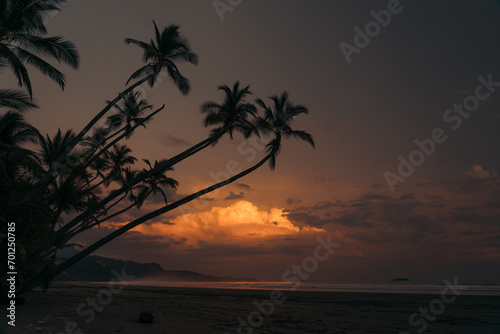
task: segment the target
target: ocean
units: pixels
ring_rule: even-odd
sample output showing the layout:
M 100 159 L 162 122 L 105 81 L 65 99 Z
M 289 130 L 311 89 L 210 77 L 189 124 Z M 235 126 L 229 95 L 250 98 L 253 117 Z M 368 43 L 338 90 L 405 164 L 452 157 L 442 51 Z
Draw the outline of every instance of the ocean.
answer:
M 447 288 L 446 283 L 413 283 L 406 281 L 401 282 L 379 283 L 350 283 L 328 282 L 302 282 L 298 283 L 270 282 L 175 282 L 133 281 L 128 284 L 135 285 L 165 287 L 179 287 L 202 288 L 227 289 L 271 290 L 296 291 L 317 291 L 340 292 L 377 293 L 425 294 L 439 294 Z M 461 294 L 466 295 L 479 295 L 500 296 L 500 284 L 463 284 L 459 283 Z M 452 285 L 454 280 L 450 280 Z

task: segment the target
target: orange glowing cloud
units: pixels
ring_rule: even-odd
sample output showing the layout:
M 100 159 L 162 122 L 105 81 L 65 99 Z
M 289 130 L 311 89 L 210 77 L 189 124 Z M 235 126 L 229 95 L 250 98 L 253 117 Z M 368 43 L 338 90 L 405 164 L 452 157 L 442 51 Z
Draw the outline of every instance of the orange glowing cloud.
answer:
M 214 207 L 207 211 L 181 215 L 170 221 L 173 225 L 158 223 L 137 226 L 134 230 L 146 235 L 167 235 L 173 238 L 183 238 L 187 239 L 186 243 L 193 245 L 201 241 L 214 241 L 218 243 L 233 242 L 237 241 L 243 243 L 279 236 L 301 235 L 327 231 L 311 227 L 300 228 L 294 225 L 284 214 L 283 209 L 273 207 L 270 211 L 260 209 L 249 201 L 238 201 L 227 207 Z

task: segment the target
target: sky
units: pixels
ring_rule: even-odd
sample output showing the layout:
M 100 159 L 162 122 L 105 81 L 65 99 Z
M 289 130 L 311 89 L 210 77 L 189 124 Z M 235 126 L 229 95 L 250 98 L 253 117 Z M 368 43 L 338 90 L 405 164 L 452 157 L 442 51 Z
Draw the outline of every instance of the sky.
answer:
M 386 281 L 405 276 L 414 281 L 441 282 L 458 276 L 459 282 L 500 282 L 500 158 L 498 152 L 500 121 L 499 3 L 492 0 L 470 1 L 386 1 L 299 1 L 255 0 L 251 1 L 71 0 L 46 22 L 50 35 L 61 35 L 75 43 L 81 55 L 81 67 L 76 71 L 60 65 L 68 79 L 64 93 L 48 79 L 32 71 L 34 97 L 40 108 L 27 114 L 28 120 L 42 131 L 53 135 L 58 128 L 79 130 L 123 88 L 128 77 L 143 64 L 140 48 L 124 44 L 125 37 L 148 41 L 153 35 L 153 19 L 161 27 L 176 23 L 200 59 L 198 66 L 180 63 L 179 69 L 191 81 L 192 91 L 184 97 L 166 77 L 153 89 L 141 89 L 142 97 L 158 107 L 165 103 L 165 110 L 127 142 L 139 160 L 169 158 L 205 138 L 211 130 L 204 127 L 199 105 L 206 101 L 223 101 L 217 85 L 250 84 L 253 95 L 248 102 L 289 91 L 291 102 L 306 105 L 311 114 L 298 116 L 293 127 L 313 134 L 317 148 L 292 140 L 285 142 L 274 172 L 265 166 L 246 177 L 199 200 L 147 222 L 98 250 L 95 254 L 140 262 L 157 262 L 167 269 L 193 270 L 211 275 L 242 276 L 279 281 L 284 272 L 313 254 L 320 237 L 341 244 L 328 260 L 320 263 L 308 279 L 353 282 Z M 170 203 L 238 170 L 251 166 L 265 155 L 260 141 L 248 141 L 237 135 L 175 166 L 169 176 L 179 180 L 179 189 L 168 191 Z M 140 211 L 131 211 L 112 222 L 79 236 L 73 241 L 87 245 L 138 216 L 162 206 L 160 197 L 148 201 Z

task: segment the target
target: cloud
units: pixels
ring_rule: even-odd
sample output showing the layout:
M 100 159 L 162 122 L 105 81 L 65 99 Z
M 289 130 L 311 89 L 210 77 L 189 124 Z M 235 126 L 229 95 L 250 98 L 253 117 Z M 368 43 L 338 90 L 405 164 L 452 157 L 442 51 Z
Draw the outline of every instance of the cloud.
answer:
M 244 197 L 244 193 L 242 192 L 239 193 L 241 194 L 235 194 L 234 192 L 230 191 L 229 194 L 224 200 L 230 200 L 243 199 Z
M 486 186 L 496 186 L 500 185 L 500 181 L 499 174 L 496 172 L 483 169 L 481 166 L 476 164 L 471 167 L 468 171 L 462 174 L 458 181 L 449 186 L 455 191 L 463 193 L 471 193 L 484 192 Z
M 287 204 L 290 205 L 296 204 L 302 202 L 302 200 L 301 199 L 287 198 L 286 201 Z
M 479 165 L 473 165 L 470 170 L 466 172 L 466 176 L 471 179 L 474 180 L 484 181 L 487 180 L 494 179 L 498 178 L 498 173 L 486 170 L 485 170 Z
M 322 219 L 315 215 L 308 214 L 303 212 L 297 212 L 295 213 L 285 213 L 286 217 L 292 221 L 294 225 L 302 228 L 303 227 L 310 226 L 308 227 L 322 228 L 323 226 L 328 224 L 332 222 L 332 220 L 330 219 Z
M 192 146 L 192 144 L 185 140 L 169 134 L 167 134 L 166 133 L 162 135 L 161 143 L 164 145 L 169 146 L 179 147 L 180 146 Z
M 289 209 L 290 212 L 298 212 L 305 211 L 310 213 L 311 212 L 321 210 L 329 209 L 338 206 L 340 202 L 335 203 L 328 201 L 320 201 L 315 204 L 316 205 L 308 206 L 304 206 L 294 209 Z M 301 202 L 301 200 L 299 200 L 287 199 L 287 203 L 291 205 L 291 204 Z M 291 200 L 291 203 L 288 203 L 288 200 Z
M 164 235 L 170 238 L 186 238 L 189 245 L 196 245 L 200 241 L 211 241 L 226 244 L 240 243 L 245 244 L 276 236 L 292 237 L 304 233 L 326 232 L 324 230 L 312 227 L 300 228 L 294 225 L 284 214 L 283 209 L 273 208 L 268 211 L 260 209 L 248 201 L 238 201 L 227 207 L 214 207 L 207 211 L 196 213 L 185 214 L 169 221 L 175 225 L 167 225 L 159 223 L 146 225 L 140 225 L 133 230 L 148 235 Z
M 253 190 L 252 189 L 249 185 L 242 183 L 235 183 L 235 185 L 239 188 L 243 189 L 249 192 Z

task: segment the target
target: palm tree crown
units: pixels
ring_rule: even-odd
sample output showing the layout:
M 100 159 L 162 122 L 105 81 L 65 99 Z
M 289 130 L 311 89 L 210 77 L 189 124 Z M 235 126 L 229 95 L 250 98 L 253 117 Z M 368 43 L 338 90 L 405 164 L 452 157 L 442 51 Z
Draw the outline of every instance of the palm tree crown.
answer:
M 8 111 L 8 112 L 0 116 L 0 147 L 3 150 L 17 148 L 19 150 L 21 145 L 29 142 L 33 143 L 37 142 L 38 131 L 34 127 L 27 123 L 22 115 L 13 111 Z
M 224 100 L 222 104 L 212 101 L 205 102 L 201 107 L 201 112 L 207 115 L 204 120 L 204 126 L 215 125 L 221 126 L 212 131 L 216 132 L 222 129 L 229 132 L 231 139 L 233 138 L 233 131 L 238 131 L 249 137 L 253 131 L 256 133 L 256 128 L 248 119 L 249 115 L 256 119 L 257 108 L 254 105 L 245 101 L 245 97 L 252 94 L 249 85 L 240 89 L 240 84 L 238 80 L 233 86 L 232 89 L 225 85 L 218 86 L 218 89 L 225 93 Z
M 172 171 L 172 168 L 167 168 L 167 169 L 157 173 L 145 179 L 137 188 L 139 190 L 138 199 L 138 203 L 142 203 L 145 198 L 151 194 L 156 195 L 158 191 L 162 194 L 165 204 L 167 204 L 167 196 L 161 187 L 169 187 L 177 190 L 179 184 L 177 180 L 166 176 L 166 171 Z M 151 164 L 148 159 L 142 159 L 148 166 L 151 171 L 164 161 L 164 159 L 159 161 L 155 160 L 154 164 Z M 148 171 L 145 168 L 144 171 Z
M 276 165 L 276 158 L 281 150 L 281 142 L 283 138 L 292 138 L 304 140 L 312 146 L 315 147 L 314 141 L 311 135 L 305 131 L 299 130 L 293 130 L 290 125 L 294 118 L 302 113 L 307 114 L 309 113 L 308 109 L 302 105 L 293 105 L 288 99 L 288 94 L 285 90 L 281 96 L 274 95 L 270 97 L 273 103 L 271 106 L 267 106 L 260 98 L 256 100 L 257 104 L 264 109 L 264 117 L 259 117 L 257 121 L 257 126 L 262 133 L 268 135 L 273 135 L 273 139 L 266 145 L 266 150 L 270 156 L 269 164 L 271 169 L 274 170 Z
M 188 41 L 180 34 L 179 30 L 180 26 L 176 25 L 168 25 L 161 33 L 153 20 L 155 31 L 155 40 L 151 39 L 149 43 L 130 38 L 125 39 L 126 44 L 135 44 L 144 50 L 143 59 L 147 64 L 132 74 L 127 83 L 138 78 L 150 77 L 148 82 L 151 87 L 154 85 L 162 69 L 166 69 L 169 76 L 184 95 L 187 95 L 190 89 L 189 80 L 182 75 L 176 66 L 175 61 L 186 61 L 196 65 L 198 62 L 198 56 L 191 51 Z
M 65 75 L 39 56 L 43 56 L 55 59 L 59 63 L 63 62 L 76 69 L 79 64 L 79 57 L 75 47 L 72 43 L 59 36 L 47 37 L 40 37 L 48 33 L 43 21 L 44 14 L 50 11 L 59 10 L 58 5 L 66 0 L 3 0 L 0 9 L 0 58 L 5 65 L 9 65 L 17 79 L 20 87 L 25 87 L 32 97 L 32 88 L 26 65 L 31 65 L 58 83 L 63 90 L 65 83 Z
M 122 130 L 127 132 L 126 138 L 128 139 L 133 133 L 132 128 L 133 124 L 137 124 L 144 120 L 144 118 L 141 118 L 145 111 L 152 108 L 152 105 L 149 105 L 146 100 L 140 99 L 140 92 L 131 92 L 124 97 L 122 106 L 118 105 L 114 105 L 118 112 L 108 117 L 106 121 L 106 125 L 108 126 L 109 130 L 113 131 L 118 129 L 125 125 Z M 141 124 L 145 127 L 144 123 Z

